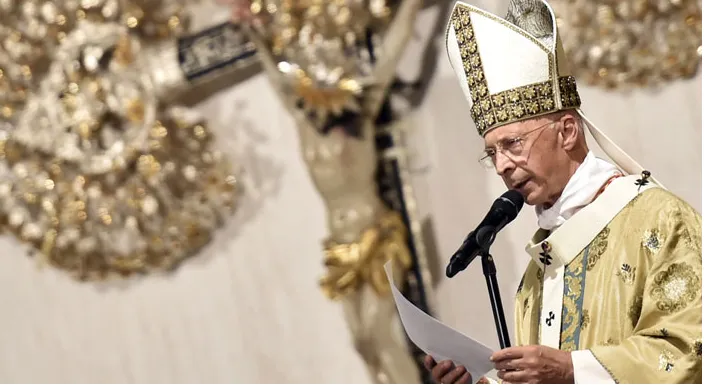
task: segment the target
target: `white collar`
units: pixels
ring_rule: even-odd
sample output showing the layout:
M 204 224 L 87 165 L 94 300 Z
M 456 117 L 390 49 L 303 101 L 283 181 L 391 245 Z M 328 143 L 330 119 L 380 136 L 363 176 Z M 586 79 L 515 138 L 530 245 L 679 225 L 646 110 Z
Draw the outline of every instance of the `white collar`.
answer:
M 604 185 L 608 180 L 617 175 L 621 175 L 620 169 L 608 162 L 598 158 L 590 151 L 569 181 L 565 187 L 560 197 L 554 205 L 548 209 L 544 209 L 539 204 L 535 207 L 538 218 L 538 224 L 540 228 L 552 231 L 561 225 L 582 208 L 591 203 Z

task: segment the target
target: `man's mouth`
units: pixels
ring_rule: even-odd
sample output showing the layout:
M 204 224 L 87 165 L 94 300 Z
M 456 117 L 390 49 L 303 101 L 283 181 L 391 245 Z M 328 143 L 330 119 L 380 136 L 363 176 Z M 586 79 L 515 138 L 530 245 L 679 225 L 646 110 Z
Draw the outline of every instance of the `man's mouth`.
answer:
M 521 190 L 527 183 L 530 180 L 528 179 L 527 179 L 523 181 L 515 184 L 513 185 L 513 189 L 517 190 Z

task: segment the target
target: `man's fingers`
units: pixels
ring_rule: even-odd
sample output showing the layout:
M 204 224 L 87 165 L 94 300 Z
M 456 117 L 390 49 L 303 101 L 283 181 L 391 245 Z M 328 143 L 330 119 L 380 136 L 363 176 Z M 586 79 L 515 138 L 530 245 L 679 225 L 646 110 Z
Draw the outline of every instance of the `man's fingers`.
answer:
M 457 383 L 464 384 L 468 384 L 472 382 L 471 374 L 469 372 L 465 372 L 465 374 L 461 376 Z M 481 382 L 482 380 L 480 379 L 479 383 L 489 383 L 487 382 Z
M 494 353 L 490 358 L 491 362 L 496 362 L 503 361 L 509 359 L 517 359 L 523 356 L 523 347 L 508 347 L 510 348 L 503 349 L 499 351 Z
M 498 372 L 497 370 L 497 376 L 503 381 L 507 381 L 508 383 L 509 379 L 507 377 L 507 375 L 509 372 L 505 370 L 499 370 Z
M 439 383 L 443 383 L 443 377 L 449 373 L 454 367 L 452 361 L 446 360 L 442 361 L 433 367 L 431 371 L 431 375 L 434 380 Z
M 426 355 L 424 359 L 424 365 L 425 367 L 428 371 L 432 371 L 433 367 L 436 365 L 435 361 L 432 356 L 428 355 Z
M 463 366 L 459 366 L 454 369 L 444 376 L 442 378 L 440 382 L 443 384 L 451 384 L 455 383 L 466 373 L 467 373 L 465 368 Z
M 529 383 L 530 376 L 528 375 L 529 373 L 525 371 L 507 371 L 501 370 L 497 372 L 497 376 L 505 383 Z
M 495 364 L 495 370 L 513 371 L 522 369 L 526 368 L 524 359 L 504 359 L 506 360 L 496 361 Z

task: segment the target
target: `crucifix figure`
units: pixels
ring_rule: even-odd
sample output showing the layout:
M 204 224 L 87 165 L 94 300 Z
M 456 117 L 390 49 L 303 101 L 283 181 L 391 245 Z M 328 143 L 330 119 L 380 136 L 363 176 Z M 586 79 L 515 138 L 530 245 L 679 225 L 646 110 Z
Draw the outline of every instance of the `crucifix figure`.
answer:
M 383 107 L 388 107 L 388 91 L 394 79 L 399 59 L 410 37 L 414 20 L 422 2 L 416 0 L 397 1 L 298 1 L 234 0 L 233 18 L 247 27 L 263 68 L 283 103 L 297 124 L 302 154 L 314 183 L 326 205 L 329 236 L 324 242 L 324 263 L 328 271 L 320 282 L 323 292 L 330 298 L 340 301 L 356 348 L 368 368 L 371 380 L 377 383 L 417 383 L 421 380 L 417 365 L 400 324 L 383 265 L 391 260 L 399 277 L 395 281 L 404 283 L 415 261 L 408 241 L 411 234 L 401 212 L 392 208 L 380 195 L 377 120 Z

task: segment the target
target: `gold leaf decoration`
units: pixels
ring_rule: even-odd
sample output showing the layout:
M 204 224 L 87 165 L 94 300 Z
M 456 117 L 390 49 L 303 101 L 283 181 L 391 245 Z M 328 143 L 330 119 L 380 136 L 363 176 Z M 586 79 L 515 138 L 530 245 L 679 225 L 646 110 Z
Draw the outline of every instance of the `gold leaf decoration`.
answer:
M 388 295 L 390 291 L 390 286 L 383 267 L 386 262 L 390 260 L 395 264 L 394 271 L 400 275 L 394 279 L 400 283 L 405 281 L 403 276 L 412 264 L 410 253 L 406 244 L 406 228 L 398 212 L 387 210 L 378 221 L 378 226 L 371 227 L 364 232 L 358 242 L 343 244 L 327 241 L 325 247 L 325 265 L 328 270 L 326 276 L 319 281 L 325 295 L 332 299 L 339 299 L 352 292 L 356 291 L 364 284 L 369 284 L 378 295 Z

